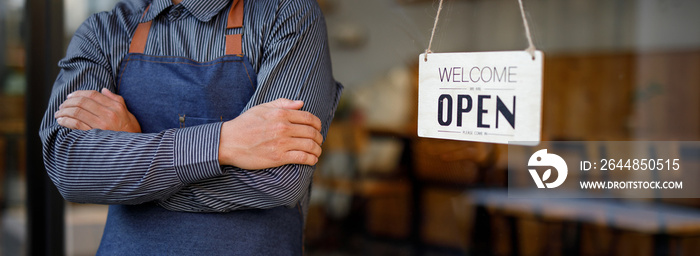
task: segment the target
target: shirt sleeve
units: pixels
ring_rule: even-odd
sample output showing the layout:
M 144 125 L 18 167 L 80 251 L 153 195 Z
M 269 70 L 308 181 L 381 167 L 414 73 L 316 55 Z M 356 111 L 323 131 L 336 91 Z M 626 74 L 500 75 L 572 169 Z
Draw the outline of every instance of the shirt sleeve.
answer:
M 256 105 L 282 98 L 305 101 L 303 110 L 308 111 L 320 118 L 322 122 L 322 133 L 325 139 L 343 88 L 332 76 L 325 21 L 315 1 L 285 1 L 279 9 L 274 23 L 269 32 L 269 37 L 263 40 L 263 51 L 260 56 L 261 62 L 258 74 L 258 84 L 255 92 L 244 111 Z M 285 165 L 280 167 L 260 170 L 245 170 L 233 167 L 224 167 L 225 175 L 198 182 L 190 183 L 168 198 L 159 202 L 164 207 L 171 210 L 190 211 L 227 211 L 254 208 L 268 208 L 285 205 L 290 206 L 295 204 L 308 192 L 314 170 L 314 166 L 302 165 Z
M 220 123 L 182 129 L 174 129 L 149 134 L 118 132 L 94 129 L 88 131 L 74 130 L 59 126 L 53 116 L 68 94 L 77 90 L 98 90 L 105 88 L 115 91 L 114 80 L 109 62 L 103 51 L 94 28 L 95 16 L 91 16 L 76 32 L 68 47 L 66 57 L 58 63 L 61 70 L 53 87 L 48 108 L 43 118 L 40 130 L 40 135 L 43 145 L 43 156 L 48 175 L 65 199 L 73 202 L 111 204 L 135 204 L 165 198 L 189 183 L 223 175 L 217 160 Z M 201 148 L 202 156 L 174 158 L 180 145 L 195 145 Z

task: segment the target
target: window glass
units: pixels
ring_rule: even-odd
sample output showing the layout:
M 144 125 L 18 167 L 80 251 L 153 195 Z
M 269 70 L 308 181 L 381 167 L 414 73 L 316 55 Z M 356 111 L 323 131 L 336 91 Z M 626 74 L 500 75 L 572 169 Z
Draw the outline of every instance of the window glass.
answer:
M 700 199 L 625 199 L 585 201 L 590 209 L 602 209 L 605 214 L 584 218 L 563 214 L 582 209 L 579 200 L 563 200 L 538 209 L 539 201 L 500 201 L 508 204 L 484 204 L 483 197 L 510 200 L 501 196 L 507 188 L 509 148 L 503 145 L 417 138 L 418 55 L 427 49 L 439 0 L 317 0 L 325 16 L 335 78 L 346 86 L 315 173 L 305 232 L 305 255 L 434 255 L 511 254 L 614 255 L 699 254 L 700 220 Z M 535 45 L 544 52 L 542 141 L 700 141 L 700 69 L 700 1 L 668 0 L 605 0 L 523 1 Z M 0 221 L 0 255 L 22 255 L 26 253 L 25 179 L 26 141 L 25 124 L 25 54 L 24 7 L 24 0 L 0 0 Z M 528 47 L 517 0 L 444 1 L 431 50 L 435 52 L 467 52 L 520 50 Z M 66 203 L 66 249 L 68 255 L 94 255 L 99 244 L 107 213 L 107 206 Z M 64 0 L 65 43 L 90 14 L 111 9 L 118 0 Z M 617 219 L 609 219 L 611 206 L 646 203 L 651 210 Z M 664 220 L 688 223 L 680 230 L 665 229 Z M 684 212 L 683 218 L 665 218 L 680 209 Z M 522 206 L 515 210 L 502 205 Z
M 25 96 L 26 80 L 24 75 L 25 69 L 25 51 L 23 42 L 24 34 L 22 28 L 24 21 L 24 2 L 19 0 L 0 1 L 0 220 L 0 255 L 21 255 L 26 252 L 24 246 L 26 233 L 25 202 L 26 198 L 25 187 L 26 158 L 25 151 Z
M 585 219 L 548 214 L 575 211 L 581 207 L 577 200 L 565 200 L 541 210 L 534 206 L 538 201 L 509 203 L 523 207 L 518 212 L 497 206 L 473 203 L 489 195 L 498 196 L 507 190 L 508 146 L 500 145 L 418 138 L 416 134 L 418 57 L 427 48 L 439 1 L 419 0 L 352 1 L 326 0 L 320 2 L 326 16 L 335 77 L 346 86 L 340 110 L 336 114 L 314 182 L 312 203 L 307 226 L 307 252 L 316 256 L 339 251 L 354 255 L 410 255 L 416 252 L 428 255 L 514 254 L 533 255 L 558 254 L 650 255 L 670 253 L 693 254 L 700 251 L 695 236 L 700 230 L 670 237 L 660 228 L 650 228 L 640 233 L 639 226 L 673 220 L 654 216 L 667 216 L 678 206 L 692 216 L 700 214 L 699 199 L 641 199 L 593 200 L 591 207 L 610 212 L 612 205 L 650 203 L 650 215 L 626 216 L 628 226 L 604 217 L 598 224 Z M 619 0 L 574 0 L 570 1 L 523 1 L 535 45 L 545 53 L 542 134 L 542 141 L 697 141 L 700 137 L 700 33 L 695 24 L 700 24 L 700 1 Z M 465 52 L 519 50 L 528 47 L 517 0 L 475 0 L 471 1 L 444 1 L 431 50 L 435 52 Z

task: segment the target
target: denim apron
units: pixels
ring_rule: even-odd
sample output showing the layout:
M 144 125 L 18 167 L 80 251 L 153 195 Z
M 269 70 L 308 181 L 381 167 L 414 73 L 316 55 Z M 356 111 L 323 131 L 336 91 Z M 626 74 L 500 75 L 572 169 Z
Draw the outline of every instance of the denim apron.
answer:
M 257 83 L 251 64 L 241 51 L 241 35 L 226 35 L 226 55 L 211 61 L 203 63 L 180 57 L 143 55 L 151 21 L 139 24 L 132 40 L 129 52 L 121 63 L 120 73 L 117 79 L 118 91 L 124 98 L 128 109 L 138 119 L 143 133 L 158 132 L 166 129 L 186 127 L 229 120 L 238 116 L 252 96 Z M 169 211 L 152 202 L 139 205 L 111 205 L 101 243 L 97 255 L 302 255 L 303 218 L 299 206 L 290 208 L 282 206 L 270 209 L 241 210 L 224 213 L 198 213 Z M 227 28 L 241 27 L 243 19 L 243 0 L 234 0 L 230 8 Z

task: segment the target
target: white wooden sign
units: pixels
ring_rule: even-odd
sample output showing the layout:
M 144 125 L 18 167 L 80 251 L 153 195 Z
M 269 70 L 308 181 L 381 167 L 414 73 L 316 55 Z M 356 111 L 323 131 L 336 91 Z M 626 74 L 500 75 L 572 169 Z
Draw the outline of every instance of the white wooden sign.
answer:
M 536 51 L 534 60 L 530 53 L 523 51 L 506 51 L 500 52 L 449 53 L 431 53 L 425 58 L 425 54 L 420 54 L 419 63 L 418 136 L 424 137 L 494 143 L 512 143 L 530 145 L 539 144 L 541 127 L 543 56 L 542 51 Z

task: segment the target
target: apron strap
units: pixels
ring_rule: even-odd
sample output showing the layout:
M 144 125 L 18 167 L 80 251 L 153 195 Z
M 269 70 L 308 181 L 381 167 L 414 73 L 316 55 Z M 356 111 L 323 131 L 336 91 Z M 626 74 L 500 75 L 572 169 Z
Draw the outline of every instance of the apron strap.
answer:
M 144 52 L 148 36 L 152 24 L 152 20 L 147 22 L 143 22 L 139 23 L 134 33 L 134 35 L 130 44 L 129 53 L 142 53 Z M 143 20 L 143 18 L 149 9 L 150 7 L 150 3 L 144 11 L 142 15 L 141 20 Z
M 139 53 L 143 54 L 151 27 L 152 23 L 152 20 L 139 23 L 134 33 L 132 40 L 130 44 L 129 53 Z M 227 25 L 227 29 L 234 28 L 238 28 L 242 27 L 244 14 L 243 10 L 244 6 L 243 0 L 234 0 L 228 14 Z M 233 34 L 231 35 L 225 35 L 225 41 L 226 55 L 231 55 L 242 54 L 242 34 Z M 141 18 L 142 20 L 151 5 L 149 5 L 144 11 Z
M 227 29 L 235 28 L 239 28 L 243 26 L 244 6 L 244 0 L 234 0 L 229 11 L 227 23 Z M 242 34 L 233 34 L 231 35 L 226 35 L 225 39 L 226 55 L 231 55 L 242 54 Z

